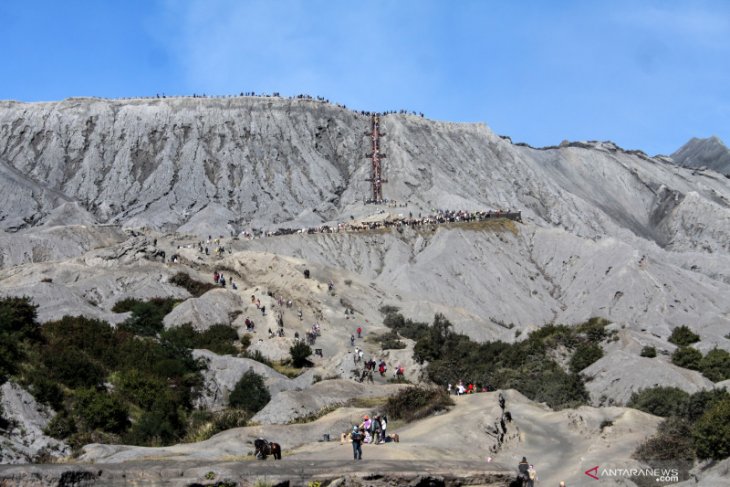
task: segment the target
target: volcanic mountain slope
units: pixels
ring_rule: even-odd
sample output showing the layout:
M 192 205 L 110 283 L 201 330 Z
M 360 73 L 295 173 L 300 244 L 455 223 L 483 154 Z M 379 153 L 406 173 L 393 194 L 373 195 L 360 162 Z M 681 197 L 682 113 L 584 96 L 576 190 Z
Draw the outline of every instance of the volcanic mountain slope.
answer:
M 316 100 L 238 97 L 217 99 L 179 98 L 156 100 L 124 100 L 74 99 L 53 103 L 0 103 L 0 180 L 5 187 L 0 213 L 4 229 L 12 231 L 46 221 L 53 209 L 67 202 L 78 202 L 100 222 L 174 230 L 188 223 L 186 230 L 201 234 L 251 227 L 274 227 L 284 222 L 341 220 L 362 209 L 361 201 L 368 193 L 369 166 L 365 158 L 369 117 Z M 582 237 L 611 236 L 627 239 L 637 236 L 671 249 L 727 250 L 729 189 L 725 179 L 712 173 L 694 173 L 636 151 L 627 152 L 610 143 L 576 143 L 540 150 L 518 145 L 495 135 L 485 125 L 436 122 L 409 115 L 387 115 L 382 118 L 383 149 L 387 154 L 385 197 L 408 203 L 418 212 L 433 208 L 522 209 L 527 220 L 541 226 L 559 226 Z
M 726 175 L 730 174 L 730 150 L 716 135 L 705 139 L 699 138 L 693 138 L 670 156 L 678 164 L 685 167 L 694 168 L 705 168 L 713 170 Z
M 722 338 L 730 311 L 720 298 L 730 282 L 729 242 L 730 220 L 728 180 L 712 172 L 698 172 L 674 166 L 669 159 L 651 158 L 638 151 L 625 151 L 608 142 L 563 143 L 560 147 L 534 149 L 495 135 L 485 125 L 436 122 L 408 115 L 387 115 L 382 118 L 387 173 L 386 196 L 405 206 L 388 210 L 405 215 L 427 213 L 433 208 L 522 209 L 525 223 L 515 232 L 436 231 L 433 237 L 371 238 L 320 235 L 305 240 L 285 238 L 252 242 L 251 249 L 278 252 L 354 272 L 393 286 L 392 296 L 409 293 L 433 304 L 412 309 L 428 313 L 445 306 L 461 313 L 464 328 L 480 339 L 506 337 L 510 322 L 520 330 L 553 321 L 573 323 L 597 314 L 665 335 L 677 324 L 696 323 L 708 337 L 707 346 L 726 346 Z M 6 204 L 0 205 L 0 224 L 13 233 L 0 238 L 0 255 L 5 266 L 77 255 L 100 245 L 122 241 L 110 233 L 104 242 L 78 231 L 58 229 L 51 225 L 88 224 L 94 221 L 207 235 L 228 235 L 241 229 L 295 227 L 362 217 L 373 211 L 361 201 L 368 192 L 367 136 L 369 117 L 321 101 L 302 99 L 236 97 L 133 100 L 72 99 L 55 103 L 1 102 L 0 114 L 0 179 Z

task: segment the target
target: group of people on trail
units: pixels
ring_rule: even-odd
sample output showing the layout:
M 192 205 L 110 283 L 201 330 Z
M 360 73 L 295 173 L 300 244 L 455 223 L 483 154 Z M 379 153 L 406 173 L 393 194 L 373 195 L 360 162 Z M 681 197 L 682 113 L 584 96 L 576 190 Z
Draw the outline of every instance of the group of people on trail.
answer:
M 534 465 L 528 463 L 525 457 L 523 455 L 522 459 L 518 465 L 518 480 L 520 480 L 523 486 L 530 487 L 534 487 L 535 482 L 539 480 Z M 560 482 L 564 486 L 564 482 Z
M 447 391 L 450 396 L 452 394 L 459 395 L 471 394 L 481 392 L 492 392 L 496 389 L 490 385 L 480 386 L 479 384 L 471 383 L 465 384 L 462 380 L 458 380 L 460 381 L 454 386 L 449 382 L 447 386 Z
M 222 287 L 226 287 L 227 282 L 223 274 L 218 272 L 219 271 L 215 271 L 213 275 L 213 280 L 214 282 Z M 234 281 L 233 277 L 231 277 L 230 282 L 232 289 L 237 289 L 237 286 Z
M 391 441 L 399 441 L 398 435 L 390 435 L 387 433 L 388 421 L 385 414 L 377 414 L 372 418 L 367 415 L 363 416 L 363 421 L 358 425 L 353 425 L 352 430 L 349 434 L 343 433 L 342 441 L 344 441 L 345 437 L 349 437 L 353 447 L 353 455 L 355 460 L 362 460 L 362 444 L 368 444 L 379 445 Z

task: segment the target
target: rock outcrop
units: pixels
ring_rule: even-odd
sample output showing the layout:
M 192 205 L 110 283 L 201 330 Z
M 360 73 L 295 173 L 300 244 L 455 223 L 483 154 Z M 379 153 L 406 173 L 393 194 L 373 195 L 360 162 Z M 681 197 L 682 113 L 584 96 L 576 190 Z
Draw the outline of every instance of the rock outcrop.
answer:
M 730 174 L 730 150 L 717 136 L 712 136 L 708 138 L 693 138 L 671 155 L 672 160 L 681 166 L 698 169 L 710 169 L 726 175 Z

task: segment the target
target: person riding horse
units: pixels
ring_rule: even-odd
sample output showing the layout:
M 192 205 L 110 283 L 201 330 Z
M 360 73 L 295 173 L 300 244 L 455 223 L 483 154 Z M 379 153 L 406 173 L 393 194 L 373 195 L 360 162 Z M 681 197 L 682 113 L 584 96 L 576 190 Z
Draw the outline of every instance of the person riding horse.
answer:
M 277 443 L 268 441 L 262 438 L 259 438 L 254 441 L 255 451 L 255 455 L 257 459 L 264 460 L 270 455 L 273 455 L 275 460 L 281 460 L 281 446 Z

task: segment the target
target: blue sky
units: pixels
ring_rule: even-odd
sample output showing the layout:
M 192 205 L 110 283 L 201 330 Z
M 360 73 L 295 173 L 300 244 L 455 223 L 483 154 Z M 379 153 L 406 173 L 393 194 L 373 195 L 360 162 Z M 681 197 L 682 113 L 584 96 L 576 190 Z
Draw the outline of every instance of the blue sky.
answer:
M 131 0 L 64 1 L 2 0 L 0 6 L 1 44 L 0 98 L 27 101 L 56 100 L 74 96 L 126 97 L 201 93 L 230 94 L 247 91 L 318 95 L 354 108 L 374 111 L 406 108 L 438 120 L 484 122 L 496 132 L 537 146 L 557 144 L 562 140 L 613 140 L 623 147 L 668 155 L 692 137 L 716 135 L 730 143 L 730 1 L 614 1 L 340 0 L 264 1 L 204 0 L 179 1 Z

